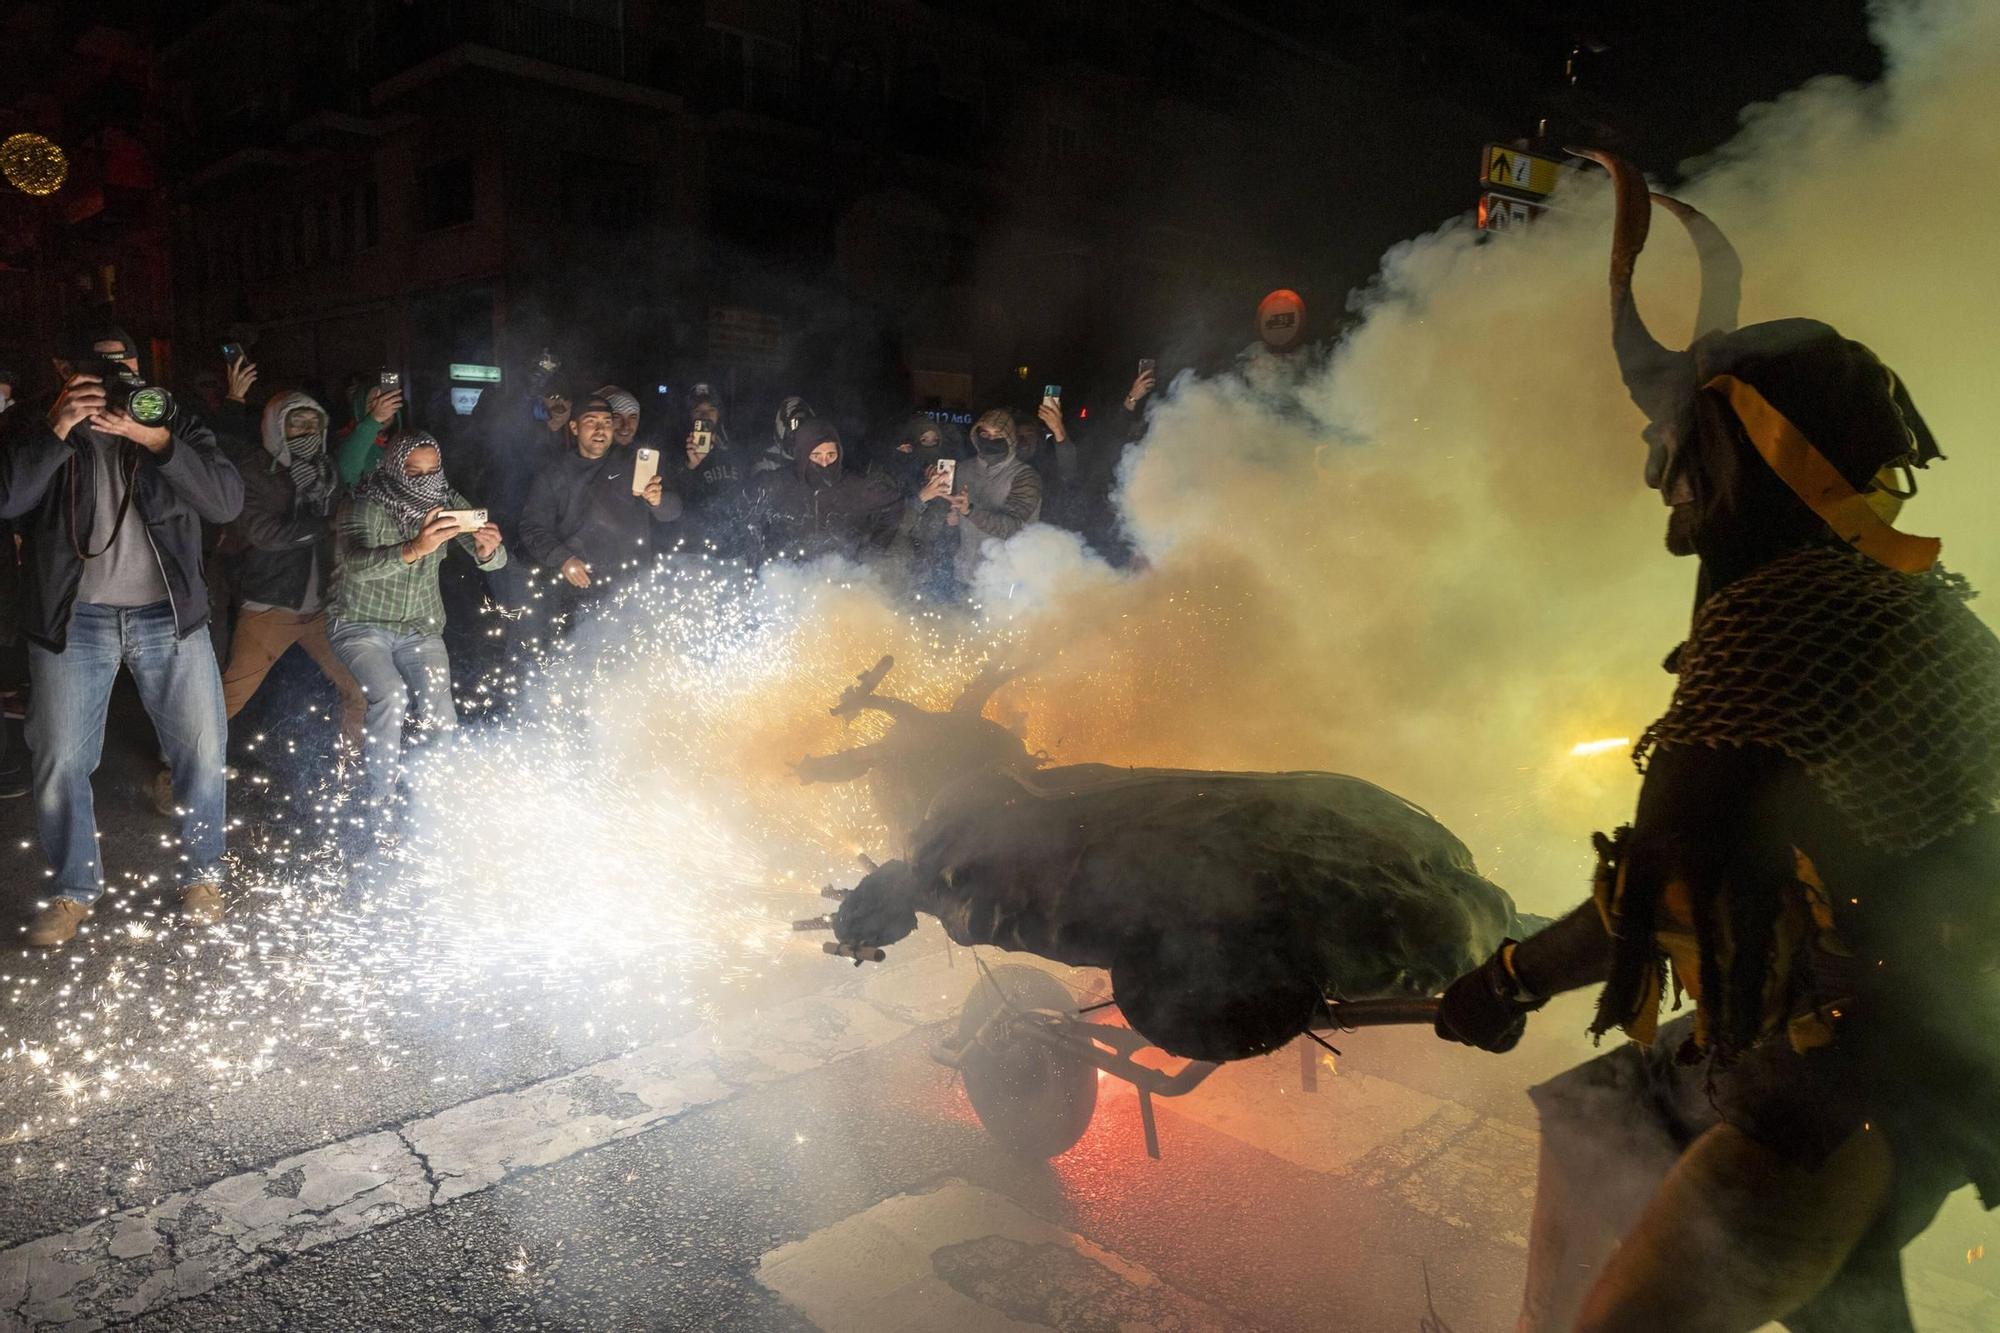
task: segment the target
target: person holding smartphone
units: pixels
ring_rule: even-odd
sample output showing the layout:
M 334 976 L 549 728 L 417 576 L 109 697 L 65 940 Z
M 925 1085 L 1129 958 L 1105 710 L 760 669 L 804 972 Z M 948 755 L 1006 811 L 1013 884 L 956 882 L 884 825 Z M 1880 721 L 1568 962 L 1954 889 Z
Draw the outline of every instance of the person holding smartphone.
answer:
M 335 522 L 334 566 L 328 601 L 328 637 L 335 653 L 359 683 L 365 698 L 363 762 L 368 800 L 380 812 L 393 803 L 401 770 L 401 743 L 405 719 L 413 704 L 421 726 L 430 733 L 455 730 L 458 721 L 450 687 L 450 663 L 442 633 L 446 614 L 438 577 L 447 545 L 456 544 L 485 572 L 509 563 L 499 528 L 490 522 L 466 524 L 484 514 L 446 481 L 440 443 L 425 431 L 400 432 L 384 452 L 382 465 L 366 475 L 341 504 Z
M 1006 408 L 993 408 L 974 423 L 972 438 L 974 456 L 956 468 L 955 488 L 949 497 L 948 525 L 959 530 L 960 541 L 955 563 L 960 588 L 970 589 L 988 539 L 1005 540 L 1040 518 L 1044 485 L 1036 470 L 1018 455 L 1018 429 L 1013 412 Z
M 953 562 L 958 549 L 958 534 L 946 523 L 958 469 L 965 451 L 962 437 L 948 420 L 940 420 L 921 412 L 908 417 L 895 432 L 886 455 L 871 465 L 869 472 L 895 486 L 905 499 L 896 542 L 907 560 L 912 592 L 925 601 L 949 601 L 955 597 Z
M 747 523 L 746 490 L 751 476 L 749 460 L 731 442 L 713 417 L 701 413 L 698 405 L 691 414 L 681 437 L 681 448 L 670 452 L 667 459 L 669 483 L 682 502 L 682 518 L 674 537 L 680 550 L 731 557 L 741 555 Z
M 682 497 L 667 488 L 655 452 L 643 480 L 637 474 L 637 450 L 616 446 L 617 414 L 608 399 L 592 394 L 579 400 L 568 426 L 569 449 L 546 464 L 532 481 L 520 521 L 518 544 L 528 560 L 560 581 L 564 607 L 573 608 L 582 594 L 621 584 L 650 559 L 655 528 L 681 517 Z
M 340 433 L 334 452 L 336 468 L 343 486 L 353 487 L 383 460 L 385 449 L 400 419 L 405 400 L 400 372 L 381 370 L 372 373 L 354 375 L 349 382 L 349 423 Z

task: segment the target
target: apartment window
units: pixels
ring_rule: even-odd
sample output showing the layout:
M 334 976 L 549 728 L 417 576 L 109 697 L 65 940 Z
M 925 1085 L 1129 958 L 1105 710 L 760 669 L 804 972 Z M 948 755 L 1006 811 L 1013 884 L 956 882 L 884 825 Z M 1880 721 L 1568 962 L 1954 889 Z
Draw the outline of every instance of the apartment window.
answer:
M 468 224 L 474 220 L 474 164 L 471 155 L 461 155 L 428 163 L 419 169 L 417 181 L 417 231 L 431 232 Z

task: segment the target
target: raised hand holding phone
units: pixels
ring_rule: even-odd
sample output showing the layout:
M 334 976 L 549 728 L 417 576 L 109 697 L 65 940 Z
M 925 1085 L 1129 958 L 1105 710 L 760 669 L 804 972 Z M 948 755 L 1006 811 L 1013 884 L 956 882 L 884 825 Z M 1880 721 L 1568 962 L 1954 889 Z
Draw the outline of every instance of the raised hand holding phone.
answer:
M 404 563 L 412 563 L 437 551 L 443 544 L 463 531 L 459 518 L 455 513 L 441 509 L 430 515 L 416 534 L 402 545 Z
M 651 503 L 658 504 L 658 500 L 649 495 L 650 484 L 658 479 L 659 451 L 649 447 L 641 447 L 636 451 L 632 487 L 633 496 L 647 496 Z

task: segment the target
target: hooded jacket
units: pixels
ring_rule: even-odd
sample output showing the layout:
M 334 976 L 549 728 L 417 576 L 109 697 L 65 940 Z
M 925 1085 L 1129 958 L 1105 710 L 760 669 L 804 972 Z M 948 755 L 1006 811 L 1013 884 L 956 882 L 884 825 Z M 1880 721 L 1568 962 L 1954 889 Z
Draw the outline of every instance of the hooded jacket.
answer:
M 671 487 L 665 487 L 661 505 L 654 506 L 632 492 L 636 450 L 613 445 L 600 459 L 585 459 L 572 441 L 570 448 L 543 467 L 531 483 L 519 524 L 519 546 L 537 566 L 557 571 L 571 558 L 579 559 L 599 575 L 648 558 L 654 526 L 680 518 L 683 500 Z
M 12 439 L 0 447 L 0 519 L 26 517 L 18 529 L 25 539 L 21 628 L 30 640 L 54 652 L 63 651 L 85 563 L 77 550 L 102 548 L 110 534 L 95 532 L 96 451 L 88 446 L 89 426 L 76 425 L 68 439 L 56 437 L 41 406 L 8 413 L 20 423 Z M 184 413 L 171 424 L 171 442 L 158 454 L 120 440 L 118 454 L 136 462 L 128 521 L 142 523 L 160 568 L 179 638 L 203 629 L 209 618 L 208 592 L 203 570 L 202 523 L 225 524 L 237 517 L 243 502 L 242 482 L 235 466 L 223 455 L 211 430 L 192 414 Z
M 322 507 L 301 500 L 287 467 L 290 457 L 284 430 L 285 417 L 295 409 L 310 408 L 327 420 L 325 409 L 302 391 L 277 394 L 265 405 L 260 426 L 261 455 L 240 462 L 244 494 L 242 512 L 228 527 L 238 549 L 230 565 L 230 589 L 235 601 L 309 612 L 320 609 L 332 567 L 333 553 L 332 502 Z
M 889 482 L 845 470 L 845 450 L 832 426 L 810 421 L 800 426 L 794 438 L 794 456 L 788 470 L 759 473 L 753 494 L 751 521 L 764 558 L 793 557 L 811 559 L 830 554 L 856 560 L 866 553 L 886 550 L 894 536 L 903 498 Z M 810 461 L 812 450 L 825 441 L 833 443 L 842 454 L 825 470 Z
M 689 548 L 711 548 L 725 555 L 739 555 L 748 525 L 749 486 L 753 462 L 718 429 L 711 452 L 697 465 L 689 463 L 684 431 L 678 446 L 667 449 L 663 468 L 669 488 L 678 494 L 683 504 L 681 538 Z
M 1042 478 L 1011 446 L 997 459 L 976 456 L 958 464 L 956 492 L 966 495 L 971 505 L 961 523 L 961 540 L 957 556 L 957 573 L 962 584 L 968 584 L 982 556 L 984 538 L 1006 540 L 1039 518 L 1042 502 Z

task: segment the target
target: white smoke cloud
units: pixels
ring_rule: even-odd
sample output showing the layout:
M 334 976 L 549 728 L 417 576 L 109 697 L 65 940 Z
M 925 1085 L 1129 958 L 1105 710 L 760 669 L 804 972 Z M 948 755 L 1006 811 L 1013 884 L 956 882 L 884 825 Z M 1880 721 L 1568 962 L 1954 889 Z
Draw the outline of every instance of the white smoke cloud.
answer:
M 1664 704 L 1671 684 L 1658 663 L 1685 632 L 1694 568 L 1663 553 L 1664 508 L 1641 484 L 1641 418 L 1618 382 L 1608 338 L 1609 193 L 1598 176 L 1578 179 L 1536 229 L 1486 242 L 1462 219 L 1394 249 L 1363 301 L 1365 318 L 1287 403 L 1232 379 L 1180 385 L 1125 471 L 1121 506 L 1151 570 L 1131 579 L 1110 575 L 1055 534 L 1024 533 L 988 569 L 982 594 L 1049 665 L 1023 688 L 1035 736 L 1065 757 L 1196 766 L 1334 768 L 1377 780 L 1430 807 L 1468 839 L 1488 871 L 1531 907 L 1554 911 L 1581 896 L 1589 831 L 1627 818 L 1638 783 L 1619 746 L 1575 756 L 1579 743 L 1637 734 Z M 1726 228 L 1746 260 L 1744 321 L 1808 314 L 1870 344 L 1905 377 L 1950 458 L 1929 474 L 1901 526 L 1946 538 L 1946 562 L 1984 585 L 2000 580 L 2000 549 L 1989 514 L 1997 471 L 1984 442 L 1995 415 L 1986 361 L 2000 331 L 2000 278 L 1987 258 L 2000 158 L 2000 6 L 1938 0 L 1883 6 L 1878 23 L 1889 69 L 1877 86 L 1828 77 L 1745 113 L 1742 133 L 1688 173 L 1679 191 Z M 1639 268 L 1640 304 L 1663 339 L 1684 342 L 1698 290 L 1692 247 L 1664 213 Z

